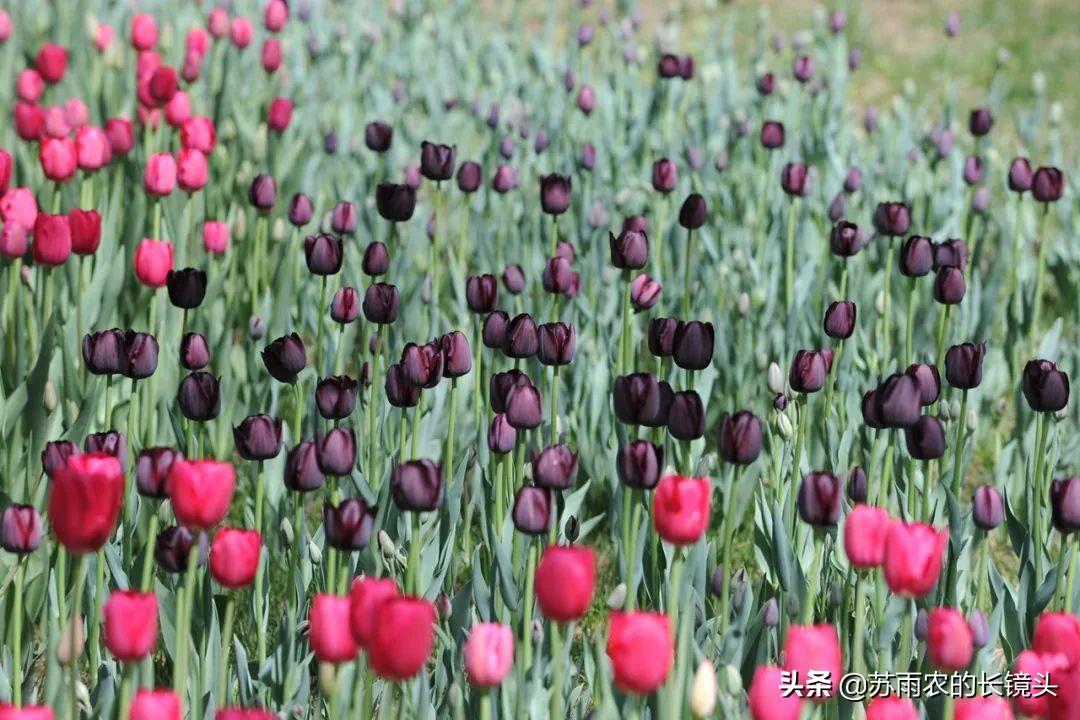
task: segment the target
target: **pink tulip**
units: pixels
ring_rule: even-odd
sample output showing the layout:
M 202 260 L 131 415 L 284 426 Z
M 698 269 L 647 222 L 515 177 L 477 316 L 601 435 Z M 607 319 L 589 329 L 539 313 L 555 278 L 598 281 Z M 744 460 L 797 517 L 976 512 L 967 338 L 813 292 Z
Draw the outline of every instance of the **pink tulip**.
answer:
M 513 664 L 514 656 L 514 637 L 511 628 L 499 623 L 481 623 L 473 626 L 463 649 L 466 672 L 470 683 L 478 687 L 488 688 L 500 685 L 508 674 Z

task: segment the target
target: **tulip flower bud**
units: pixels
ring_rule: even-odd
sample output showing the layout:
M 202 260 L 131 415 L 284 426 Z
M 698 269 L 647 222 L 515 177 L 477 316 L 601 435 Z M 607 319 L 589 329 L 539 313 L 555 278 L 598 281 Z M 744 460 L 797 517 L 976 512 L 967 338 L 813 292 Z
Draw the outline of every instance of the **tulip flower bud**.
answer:
M 627 595 L 627 588 L 625 582 L 619 582 L 612 590 L 609 594 L 606 603 L 609 610 L 620 610 L 625 606 Z
M 123 332 L 118 329 L 89 333 L 83 337 L 82 352 L 85 366 L 92 374 L 101 375 L 119 374 L 123 372 L 125 365 L 126 346 Z
M 170 301 L 175 307 L 186 309 L 193 309 L 198 307 L 205 297 L 207 278 L 205 271 L 194 268 L 185 268 L 180 270 L 169 270 L 166 276 L 166 284 Z
M 306 237 L 304 241 L 304 251 L 308 269 L 313 274 L 320 276 L 326 276 L 336 274 L 341 270 L 344 254 L 343 240 L 335 236 L 324 233 Z
M 216 418 L 220 412 L 221 402 L 219 379 L 208 372 L 199 371 L 190 373 L 180 383 L 177 395 L 177 403 L 183 415 L 192 421 L 203 422 Z
M 590 85 L 583 85 L 579 91 L 577 98 L 577 106 L 585 115 L 589 116 L 595 107 L 596 100 L 595 91 Z
M 57 661 L 65 667 L 73 661 L 77 662 L 82 657 L 85 644 L 85 637 L 83 627 L 83 616 L 79 614 L 65 621 L 57 647 Z
M 847 495 L 849 500 L 854 504 L 866 503 L 868 495 L 868 480 L 866 472 L 861 466 L 853 466 L 849 473 L 847 487 Z
M 960 239 L 950 239 L 933 245 L 933 266 L 936 271 L 946 267 L 964 269 L 968 263 L 969 251 L 965 242 Z
M 549 489 L 532 485 L 525 485 L 518 490 L 513 503 L 512 516 L 515 527 L 519 532 L 531 535 L 542 535 L 547 534 L 551 526 L 552 516 L 553 492 Z
M 369 322 L 381 325 L 393 324 L 397 319 L 399 311 L 399 293 L 396 285 L 378 282 L 369 286 L 365 294 L 362 306 L 365 317 Z
M 37 510 L 31 505 L 13 504 L 5 508 L 0 519 L 0 545 L 8 552 L 21 555 L 30 553 L 37 549 L 41 542 L 42 530 L 42 520 Z
M 835 526 L 839 520 L 842 494 L 842 483 L 839 477 L 827 472 L 812 472 L 803 478 L 798 491 L 797 503 L 800 517 L 809 524 L 822 527 Z
M 357 225 L 358 219 L 356 207 L 351 202 L 345 201 L 341 201 L 335 205 L 331 213 L 331 227 L 334 232 L 339 235 L 351 235 L 355 230 Z
M 612 265 L 619 269 L 626 270 L 643 268 L 647 264 L 649 251 L 649 241 L 644 231 L 624 230 L 617 238 L 613 233 L 609 233 L 609 245 Z
M 927 644 L 928 656 L 932 664 L 940 670 L 955 671 L 967 668 L 973 656 L 973 635 L 969 624 L 960 612 L 952 608 L 934 608 L 928 612 L 927 633 Z
M 393 138 L 393 128 L 389 125 L 383 122 L 377 121 L 369 122 L 365 127 L 364 136 L 364 140 L 366 147 L 374 152 L 381 153 L 387 152 L 391 146 Z
M 689 321 L 684 323 L 679 323 L 676 327 L 672 344 L 674 361 L 678 367 L 688 370 L 702 370 L 709 366 L 712 360 L 715 337 L 713 325 L 709 322 Z
M 902 246 L 899 257 L 899 267 L 901 274 L 910 277 L 920 277 L 926 275 L 934 265 L 934 246 L 930 238 L 916 235 L 908 238 Z
M 521 266 L 515 264 L 511 264 L 506 266 L 502 275 L 503 284 L 508 293 L 515 295 L 519 294 L 524 290 L 526 282 L 524 274 Z
M 682 227 L 688 230 L 698 229 L 704 225 L 708 217 L 708 211 L 705 199 L 699 193 L 691 193 L 686 199 L 680 209 L 679 216 L 679 222 Z
M 168 447 L 152 447 L 141 450 L 137 457 L 135 465 L 136 487 L 138 493 L 144 497 L 156 499 L 163 499 L 168 497 L 167 478 L 172 465 L 180 455 L 176 450 Z
M 666 194 L 674 190 L 678 183 L 678 172 L 676 164 L 667 158 L 662 158 L 653 163 L 652 169 L 652 187 L 658 192 Z
M 299 228 L 308 224 L 311 220 L 314 212 L 312 202 L 309 196 L 303 193 L 297 193 L 291 198 L 288 209 L 288 217 L 289 221 L 294 227 Z
M 490 313 L 496 309 L 498 295 L 498 282 L 494 275 L 487 274 L 468 277 L 466 284 L 466 301 L 471 312 L 478 313 Z
M 983 106 L 972 110 L 969 117 L 969 129 L 973 136 L 980 137 L 989 133 L 993 125 L 993 118 L 989 110 Z
M 569 208 L 571 197 L 571 177 L 553 173 L 540 178 L 540 194 L 541 206 L 544 213 L 556 216 L 562 214 Z
M 965 160 L 963 170 L 963 178 L 966 184 L 970 185 L 977 185 L 982 179 L 982 170 L 983 166 L 981 158 L 976 155 L 970 155 Z
M 968 621 L 972 634 L 972 640 L 975 648 L 981 648 L 987 645 L 989 641 L 989 621 L 985 613 L 980 609 L 974 609 L 969 616 Z
M 799 350 L 794 356 L 789 373 L 788 381 L 792 389 L 797 392 L 808 393 L 816 392 L 822 389 L 829 371 L 832 358 L 823 351 Z
M 977 387 L 982 381 L 982 365 L 986 350 L 984 342 L 979 344 L 965 343 L 960 345 L 951 346 L 946 353 L 945 359 L 946 371 L 946 379 L 952 387 L 960 389 L 969 389 Z
M 1056 364 L 1048 360 L 1031 360 L 1025 366 L 1022 377 L 1022 391 L 1031 409 L 1037 412 L 1056 412 L 1061 410 L 1068 404 L 1070 388 L 1068 375 L 1063 371 L 1059 370 Z
M 830 235 L 830 248 L 833 254 L 842 257 L 850 257 L 856 255 L 862 247 L 863 243 L 858 226 L 853 223 L 842 220 L 833 225 Z
M 439 341 L 443 359 L 443 374 L 452 379 L 468 374 L 472 368 L 472 355 L 467 337 L 461 331 L 453 331 L 442 336 Z
M 812 56 L 797 56 L 793 62 L 793 74 L 796 80 L 801 83 L 806 83 L 813 77 L 814 63 Z
M 973 521 L 978 528 L 985 531 L 991 531 L 1004 521 L 1004 504 L 1002 496 L 995 486 L 984 486 L 976 489 L 972 499 L 972 515 Z
M 536 354 L 539 348 L 539 339 L 537 327 L 531 316 L 527 314 L 520 314 L 507 322 L 502 350 L 507 357 L 516 359 L 531 357 Z
M 435 341 L 421 345 L 414 343 L 409 343 L 404 347 L 401 358 L 401 365 L 404 371 L 406 379 L 414 386 L 418 388 L 434 388 L 443 377 L 444 367 L 444 357 L 440 343 Z
M 1017 157 L 1012 160 L 1009 168 L 1008 177 L 1008 186 L 1011 191 L 1022 194 L 1032 188 L 1033 180 L 1033 174 L 1031 166 L 1027 158 L 1021 157 Z
M 348 376 L 333 376 L 321 379 L 316 386 L 316 402 L 320 415 L 327 420 L 340 420 L 349 416 L 355 408 L 357 396 L 357 381 Z
M 99 213 L 94 210 L 85 211 L 78 209 L 73 209 L 67 215 L 71 236 L 71 251 L 81 256 L 91 255 L 96 252 L 100 244 L 101 236 L 101 219 Z M 0 191 L 3 190 L 4 181 L 0 176 Z M 13 224 L 12 229 L 22 229 Z
M 910 212 L 907 206 L 901 202 L 886 202 L 877 204 L 874 219 L 874 225 L 878 232 L 883 235 L 895 237 L 905 235 L 910 225 Z
M 547 447 L 531 459 L 533 481 L 537 486 L 553 490 L 565 490 L 572 486 L 578 472 L 578 454 L 565 445 L 560 444 Z
M 450 179 L 454 174 L 456 155 L 456 146 L 449 146 L 423 141 L 421 147 L 420 169 L 423 176 L 430 180 L 438 182 Z
M 783 123 L 776 121 L 768 120 L 762 123 L 760 134 L 760 142 L 763 147 L 769 150 L 777 149 L 783 146 L 785 141 L 785 129 Z
M 695 390 L 675 392 L 672 397 L 668 414 L 667 427 L 670 434 L 678 440 L 690 441 L 704 436 L 705 426 L 705 411 L 700 397 Z
M 350 475 L 356 464 L 356 438 L 353 429 L 348 427 L 336 427 L 331 429 L 325 434 L 317 433 L 315 439 L 315 454 L 319 470 L 325 475 L 335 477 L 346 477 Z
M 413 385 L 408 381 L 403 364 L 393 364 L 388 367 L 386 379 L 384 385 L 388 401 L 392 406 L 402 408 L 412 407 L 416 405 L 419 398 L 420 388 Z
M 282 420 L 263 414 L 257 414 L 246 417 L 239 426 L 233 428 L 234 441 L 238 454 L 244 459 L 254 461 L 265 461 L 277 456 L 281 449 Z
M 905 437 L 908 453 L 914 460 L 927 460 L 938 459 L 944 455 L 946 448 L 945 432 L 941 422 L 938 418 L 930 415 L 922 415 L 915 424 L 905 428 Z
M 119 460 L 122 465 L 126 465 L 126 440 L 124 435 L 114 430 L 88 434 L 84 440 L 84 452 L 88 454 L 107 454 Z
M 785 193 L 791 196 L 806 196 L 809 192 L 810 184 L 808 172 L 806 165 L 802 163 L 788 163 L 782 168 L 781 179 L 781 186 Z
M 660 383 L 655 376 L 647 373 L 637 373 L 615 378 L 612 391 L 613 403 L 616 416 L 621 422 L 632 425 L 644 425 L 650 427 L 658 427 L 666 424 L 669 418 L 670 405 L 673 398 L 670 388 L 666 383 Z
M 530 430 L 539 426 L 543 418 L 543 412 L 540 391 L 530 384 L 518 384 L 511 387 L 506 394 L 505 405 L 505 410 L 509 423 L 518 430 Z
M 1032 189 L 1033 196 L 1036 201 L 1044 203 L 1056 202 L 1062 197 L 1064 189 L 1064 176 L 1061 170 L 1055 167 L 1039 167 L 1036 171 L 1033 178 Z
M 760 454 L 762 446 L 762 431 L 760 421 L 756 416 L 747 411 L 738 411 L 732 415 L 725 413 L 721 418 L 717 444 L 720 457 L 727 462 L 742 465 L 752 464 Z
M 328 502 L 324 506 L 324 533 L 327 542 L 331 547 L 346 552 L 362 550 L 369 544 L 371 533 L 373 529 L 376 509 L 368 506 L 364 499 L 344 499 L 336 507 Z
M 277 189 L 275 180 L 271 175 L 265 174 L 259 174 L 253 179 L 249 188 L 248 198 L 251 205 L 257 209 L 260 213 L 267 213 L 273 209 L 276 203 Z
M 675 337 L 680 322 L 675 318 L 664 317 L 651 319 L 648 329 L 648 346 L 651 354 L 657 357 L 670 357 L 674 352 Z
M 1080 478 L 1069 477 L 1062 479 L 1055 479 L 1052 483 L 1050 493 L 1053 526 L 1060 532 L 1064 534 L 1072 533 L 1080 530 Z
M 552 366 L 568 365 L 573 360 L 575 348 L 575 334 L 573 326 L 558 322 L 541 325 L 538 329 L 538 344 L 537 357 L 542 364 Z
M 643 274 L 636 277 L 631 281 L 630 290 L 630 298 L 631 304 L 635 312 L 642 312 L 651 308 L 659 299 L 662 289 L 660 283 L 654 280 L 647 275 Z
M 703 659 L 694 675 L 691 686 L 689 704 L 691 713 L 697 718 L 706 718 L 712 716 L 717 704 L 717 687 L 716 672 L 712 662 L 707 659 Z
M 411 512 L 419 512 L 434 511 L 442 505 L 444 488 L 441 466 L 430 460 L 414 460 L 405 463 L 394 465 L 391 477 L 391 496 L 396 506 L 401 510 Z
M 653 489 L 658 482 L 663 465 L 663 447 L 652 443 L 646 440 L 637 440 L 620 449 L 617 457 L 616 468 L 619 479 L 626 487 L 641 489 Z
M 839 301 L 831 303 L 826 311 L 823 324 L 825 333 L 830 337 L 841 340 L 851 337 L 854 331 L 857 313 L 856 303 L 849 301 Z
M 189 557 L 193 547 L 198 543 L 196 563 L 200 565 L 204 564 L 208 555 L 208 547 L 205 533 L 198 531 L 194 533 L 184 526 L 171 526 L 162 530 L 156 537 L 154 547 L 154 556 L 156 564 L 166 573 L 179 574 L 185 571 L 189 562 Z

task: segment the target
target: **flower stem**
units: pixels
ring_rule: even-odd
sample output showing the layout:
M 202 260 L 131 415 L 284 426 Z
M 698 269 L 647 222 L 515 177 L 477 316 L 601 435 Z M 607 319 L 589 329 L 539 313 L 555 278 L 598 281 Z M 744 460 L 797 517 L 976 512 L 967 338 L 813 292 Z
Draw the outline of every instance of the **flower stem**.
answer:
M 225 707 L 228 703 L 227 693 L 228 689 L 229 667 L 232 643 L 234 621 L 235 617 L 235 595 L 230 592 L 227 597 L 222 636 L 222 667 L 219 678 L 218 693 L 215 704 L 219 707 Z
M 71 720 L 77 720 L 80 714 L 78 705 L 77 690 L 79 671 L 79 657 L 81 649 L 77 647 L 81 624 L 81 610 L 86 578 L 85 555 L 75 556 L 73 568 L 76 580 L 72 603 L 71 620 L 69 627 L 68 640 L 69 644 L 68 653 L 69 697 L 69 716 Z
M 792 198 L 788 206 L 786 247 L 785 258 L 785 301 L 786 307 L 791 308 L 793 303 L 794 263 L 794 236 L 797 206 L 797 199 Z
M 687 229 L 687 238 L 685 247 L 684 266 L 683 295 L 682 300 L 682 316 L 688 320 L 690 317 L 690 310 L 692 261 L 694 242 L 694 237 L 692 229 Z
M 13 672 L 12 689 L 12 696 L 13 704 L 17 707 L 22 706 L 22 681 L 23 677 L 22 656 L 22 645 L 21 640 L 22 636 L 23 610 L 23 591 L 25 579 L 25 564 L 20 557 L 15 579 L 13 603 L 13 615 L 12 620 L 14 624 L 12 635 Z
M 535 584 L 535 570 L 537 562 L 537 549 L 530 536 L 527 541 L 528 549 L 528 558 L 526 572 L 526 589 L 523 619 L 524 670 L 528 670 L 532 665 L 532 615 Z

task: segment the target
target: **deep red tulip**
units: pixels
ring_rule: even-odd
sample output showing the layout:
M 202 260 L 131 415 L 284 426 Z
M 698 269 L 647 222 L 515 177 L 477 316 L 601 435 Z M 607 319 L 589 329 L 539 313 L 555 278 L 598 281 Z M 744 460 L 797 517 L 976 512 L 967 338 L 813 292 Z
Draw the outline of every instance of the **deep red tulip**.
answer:
M 280 133 L 284 132 L 287 128 L 292 118 L 293 102 L 287 98 L 279 97 L 271 101 L 267 113 L 267 126 L 270 131 Z
M 70 255 L 72 248 L 72 238 L 71 227 L 68 217 L 64 215 L 52 215 L 44 213 L 38 213 L 33 224 L 34 238 L 32 247 L 35 263 L 45 266 L 58 266 L 64 264 Z
M 93 553 L 101 548 L 115 529 L 124 493 L 124 476 L 120 461 L 104 452 L 70 456 L 65 465 L 53 473 L 49 498 L 48 513 L 50 525 L 59 542 L 72 553 Z
M 691 545 L 700 540 L 709 524 L 712 490 L 710 480 L 704 476 L 695 478 L 678 475 L 670 475 L 661 479 L 654 492 L 653 505 L 653 523 L 655 529 L 662 539 L 673 544 L 682 546 Z
M 211 575 L 222 586 L 231 589 L 236 589 L 249 586 L 255 579 L 262 547 L 261 533 L 257 530 L 249 530 L 222 528 L 215 535 L 211 545 L 209 562 Z
M 158 632 L 158 604 L 153 592 L 144 593 L 133 591 L 113 591 L 104 605 L 102 611 L 104 630 L 104 640 L 107 648 L 119 660 L 125 662 L 136 662 L 148 656 L 156 644 Z
M 309 613 L 309 643 L 313 653 L 320 662 L 332 663 L 336 665 L 352 661 L 357 656 L 359 649 L 349 630 L 349 616 L 350 606 L 348 598 L 324 593 L 315 594 Z
M 580 546 L 550 546 L 544 552 L 536 569 L 535 580 L 536 599 L 542 614 L 551 621 L 563 623 L 578 619 L 587 611 L 592 601 L 596 579 L 596 562 L 595 555 L 591 548 Z
M 755 672 L 752 682 L 747 694 L 750 713 L 753 720 L 799 720 L 802 709 L 802 699 L 796 694 L 788 693 L 783 690 L 784 671 L 780 668 L 771 666 L 759 666 Z
M 83 256 L 90 255 L 96 252 L 100 244 L 101 238 L 101 218 L 99 213 L 95 210 L 72 209 L 67 216 L 71 233 L 72 252 Z
M 362 648 L 366 649 L 374 635 L 375 610 L 382 601 L 400 596 L 397 585 L 393 578 L 378 578 L 367 576 L 354 578 L 349 594 L 350 609 L 349 614 L 349 628 L 356 643 Z
M 674 661 L 674 649 L 671 624 L 667 614 L 640 611 L 636 612 L 611 612 L 609 634 L 606 651 L 611 661 L 615 684 L 624 692 L 645 695 L 652 693 L 665 683 Z
M 130 706 L 128 720 L 181 720 L 181 702 L 179 697 L 172 689 L 161 689 L 155 690 L 139 689 L 136 693 Z
M 828 673 L 832 689 L 824 689 L 820 696 L 811 699 L 822 702 L 827 701 L 837 693 L 843 671 L 840 645 L 835 626 L 828 624 L 810 626 L 793 625 L 789 630 L 786 642 L 784 646 L 785 669 L 796 674 L 801 682 L 805 682 L 810 676 L 811 671 Z
M 885 509 L 860 504 L 855 506 L 847 516 L 844 523 L 844 548 L 851 565 L 856 568 L 866 570 L 881 566 L 884 561 L 886 537 L 892 521 Z
M 371 669 L 381 678 L 398 682 L 408 680 L 424 668 L 434 643 L 436 615 L 434 606 L 424 599 L 412 597 L 392 597 L 376 604 L 373 615 L 373 632 L 366 648 Z
M 179 459 L 170 467 L 167 484 L 176 520 L 190 529 L 209 530 L 222 521 L 227 513 L 234 493 L 236 481 L 234 468 L 230 463 L 213 460 L 190 461 Z
M 927 643 L 928 655 L 932 664 L 940 670 L 957 671 L 967 668 L 971 661 L 974 651 L 972 630 L 967 620 L 962 613 L 953 608 L 935 608 L 929 611 L 927 630 Z
M 1080 618 L 1070 613 L 1058 612 L 1046 612 L 1038 619 L 1032 638 L 1032 649 L 1040 653 L 1049 654 L 1059 653 L 1067 658 L 1070 667 L 1080 667 Z
M 908 597 L 918 598 L 927 595 L 933 588 L 942 570 L 942 553 L 949 540 L 948 530 L 938 530 L 926 524 L 893 522 L 886 535 L 885 552 L 883 563 L 886 581 L 892 592 Z

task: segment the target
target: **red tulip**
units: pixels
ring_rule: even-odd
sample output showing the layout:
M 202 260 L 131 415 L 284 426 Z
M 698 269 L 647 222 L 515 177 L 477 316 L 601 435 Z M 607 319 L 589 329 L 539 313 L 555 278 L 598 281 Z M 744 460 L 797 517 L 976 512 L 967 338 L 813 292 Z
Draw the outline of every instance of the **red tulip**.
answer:
M 34 232 L 33 252 L 35 263 L 45 266 L 58 266 L 64 264 L 72 251 L 72 240 L 71 227 L 67 216 L 41 213 L 36 216 L 33 228 Z
M 500 685 L 511 669 L 514 659 L 514 634 L 509 626 L 493 622 L 474 625 L 464 646 L 463 651 L 466 672 L 470 683 L 481 688 L 488 688 Z
M 165 689 L 152 690 L 144 689 L 139 689 L 136 693 L 130 707 L 128 720 L 181 720 L 181 703 L 179 697 L 173 690 Z
M 399 592 L 396 583 L 392 578 L 379 578 L 363 576 L 353 580 L 349 595 L 350 607 L 349 626 L 354 639 L 360 647 L 366 648 L 371 640 L 375 629 L 373 624 L 376 607 L 385 599 L 399 597 Z
M 866 720 L 919 720 L 920 715 L 918 710 L 910 699 L 897 697 L 876 697 L 868 706 L 866 712 Z
M 230 37 L 233 45 L 239 49 L 244 49 L 249 45 L 252 39 L 253 31 L 252 24 L 246 18 L 240 17 L 232 18 L 230 29 Z
M 11 156 L 7 151 L 0 149 L 0 195 L 7 192 L 11 177 L 13 168 L 13 162 Z
M 120 462 L 114 456 L 99 452 L 72 456 L 53 473 L 48 508 L 49 522 L 58 541 L 72 553 L 88 553 L 100 550 L 115 529 L 124 494 L 124 476 Z
M 144 172 L 144 188 L 149 194 L 159 197 L 169 196 L 175 187 L 177 176 L 177 166 L 176 161 L 171 153 L 154 153 L 148 160 Z
M 36 199 L 31 191 L 24 187 L 17 187 L 9 190 L 0 197 L 0 216 L 6 224 L 10 223 L 19 225 L 28 232 L 34 229 L 35 224 L 38 213 L 38 207 Z
M 124 117 L 118 117 L 107 120 L 105 126 L 105 132 L 108 139 L 110 148 L 112 153 L 118 155 L 125 155 L 130 152 L 134 145 L 133 128 L 131 120 Z
M 195 192 L 201 189 L 206 185 L 208 178 L 208 166 L 206 157 L 201 151 L 193 149 L 181 149 L 177 154 L 177 182 L 181 189 L 189 193 Z
M 606 651 L 612 663 L 615 684 L 624 692 L 646 695 L 658 689 L 666 680 L 674 659 L 674 652 L 671 623 L 667 615 L 653 612 L 617 612 L 611 612 L 609 634 Z
M 184 121 L 180 133 L 181 146 L 186 149 L 198 150 L 206 155 L 210 155 L 214 150 L 216 143 L 216 131 L 211 118 L 202 116 L 193 116 Z
M 139 51 L 145 51 L 150 50 L 156 45 L 158 38 L 158 29 L 154 18 L 150 15 L 146 13 L 139 13 L 132 18 L 131 25 L 131 38 L 132 46 Z
M 47 706 L 35 706 L 25 705 L 21 707 L 0 703 L 0 720 L 54 720 L 54 714 L 51 708 Z
M 283 55 L 281 44 L 276 38 L 268 38 L 263 44 L 261 54 L 261 60 L 264 70 L 268 73 L 272 73 L 278 70 L 281 64 Z
M 942 567 L 942 553 L 949 540 L 948 530 L 938 530 L 926 524 L 893 522 L 887 533 L 885 545 L 884 572 L 887 584 L 892 592 L 908 597 L 922 597 L 929 593 L 939 577 Z
M 886 535 L 892 522 L 886 510 L 865 505 L 856 505 L 848 515 L 844 524 L 844 547 L 850 563 L 855 568 L 866 570 L 881 566 L 884 560 Z
M 264 24 L 267 30 L 273 33 L 280 32 L 286 24 L 289 14 L 289 8 L 285 0 L 271 0 L 267 4 L 264 13 Z
M 1058 612 L 1048 612 L 1041 615 L 1036 625 L 1032 639 L 1032 649 L 1043 654 L 1061 654 L 1065 656 L 1070 667 L 1080 667 L 1080 618 L 1070 613 Z
M 595 556 L 591 548 L 580 546 L 550 546 L 544 552 L 536 569 L 535 580 L 536 599 L 542 614 L 551 621 L 563 623 L 578 619 L 586 612 L 592 602 L 595 585 L 596 565 Z
M 166 122 L 173 128 L 180 128 L 187 119 L 191 116 L 192 110 L 190 97 L 187 92 L 181 91 L 177 91 L 167 103 L 164 109 Z
M 336 664 L 350 662 L 357 656 L 359 649 L 349 630 L 349 617 L 350 607 L 348 598 L 322 593 L 315 595 L 309 613 L 309 644 L 316 658 L 321 662 Z
M 142 284 L 150 288 L 159 288 L 166 285 L 168 274 L 173 268 L 173 246 L 170 242 L 144 238 L 138 245 L 134 254 L 133 263 L 135 275 Z
M 223 38 L 229 33 L 230 23 L 228 13 L 224 8 L 218 7 L 211 11 L 207 18 L 207 29 L 213 37 L 219 39 Z
M 426 664 L 434 642 L 436 615 L 434 606 L 429 602 L 420 598 L 408 597 L 388 598 L 376 605 L 373 617 L 373 632 L 367 648 L 369 662 L 375 674 L 386 680 L 403 681 L 415 676 Z
M 973 656 L 973 634 L 971 628 L 963 614 L 952 608 L 934 608 L 928 614 L 927 638 L 928 654 L 932 664 L 942 670 L 957 671 L 968 667 Z
M 112 151 L 108 138 L 104 130 L 95 126 L 85 126 L 78 129 L 75 138 L 76 155 L 78 167 L 85 171 L 91 172 L 102 168 L 108 165 L 111 159 Z
M 40 74 L 34 68 L 24 68 L 18 75 L 16 79 L 16 93 L 21 101 L 28 104 L 34 105 L 40 100 L 44 90 L 44 82 Z
M 228 511 L 235 488 L 235 471 L 231 463 L 212 460 L 189 461 L 177 459 L 170 468 L 167 483 L 169 495 L 172 501 L 173 510 L 178 522 L 192 530 L 205 530 L 213 527 L 223 520 Z
M 46 178 L 55 183 L 65 182 L 73 177 L 78 167 L 77 160 L 78 156 L 74 141 L 67 137 L 46 137 L 41 143 L 39 151 L 39 161 Z
M 44 131 L 45 121 L 45 111 L 38 105 L 16 102 L 14 106 L 13 117 L 16 132 L 20 139 L 29 142 L 40 140 Z
M 10 222 L 3 225 L 0 229 L 0 256 L 9 259 L 18 259 L 23 257 L 29 246 L 26 230 L 20 225 L 14 222 Z
M 1057 697 L 1048 697 L 1048 703 L 1047 720 L 1078 720 L 1080 716 L 1080 666 L 1077 666 L 1068 671 L 1062 671 L 1053 675 L 1049 683 L 1057 686 Z
M 799 720 L 802 707 L 802 699 L 796 694 L 790 694 L 782 690 L 784 671 L 777 667 L 769 666 L 759 666 L 756 671 L 747 694 L 749 709 L 753 720 Z
M 203 226 L 203 246 L 206 251 L 215 255 L 221 255 L 225 253 L 228 248 L 230 231 L 227 223 L 219 221 L 206 221 Z
M 804 683 L 811 677 L 811 673 L 827 673 L 831 684 L 831 689 L 824 689 L 819 697 L 806 697 L 816 701 L 826 702 L 837 693 L 843 670 L 840 646 L 835 626 L 827 624 L 810 626 L 793 625 L 790 629 L 784 648 L 784 669 L 794 673 L 799 683 Z
M 1032 650 L 1025 650 L 1019 654 L 1013 668 L 1015 674 L 1024 674 L 1033 679 L 1040 677 L 1049 679 L 1047 683 L 1061 686 L 1059 680 L 1061 675 L 1068 669 L 1069 661 L 1065 655 L 1058 653 L 1043 653 Z M 1023 695 L 1013 698 L 1014 707 L 1024 716 L 1041 718 L 1047 715 L 1052 699 L 1048 694 L 1037 695 L 1033 692 L 1029 695 Z
M 117 659 L 124 662 L 133 662 L 141 660 L 151 653 L 156 643 L 158 631 L 158 606 L 156 597 L 153 592 L 143 593 L 132 591 L 113 591 L 103 607 L 104 637 L 106 646 Z
M 66 72 L 68 61 L 68 50 L 63 46 L 50 42 L 44 44 L 37 54 L 35 61 L 35 66 L 38 72 L 46 83 L 53 84 L 60 82 Z
M 1007 700 L 999 696 L 989 696 L 978 698 L 963 698 L 956 700 L 954 720 L 1013 720 L 1014 717 Z M 1072 720 L 1078 716 L 1072 715 L 1067 719 Z M 1060 720 L 1066 720 L 1063 716 Z
M 691 545 L 701 539 L 709 523 L 711 500 L 711 484 L 709 479 L 703 477 L 695 478 L 678 475 L 670 475 L 661 479 L 655 490 L 653 500 L 653 525 L 662 539 L 675 545 L 685 546 Z
M 101 216 L 96 210 L 90 210 L 72 209 L 67 216 L 70 228 L 72 252 L 82 256 L 91 255 L 96 252 L 100 244 L 101 236 Z
M 270 131 L 279 133 L 283 132 L 288 126 L 292 117 L 293 107 L 291 100 L 281 97 L 277 97 L 270 104 L 267 115 L 267 124 Z
M 231 589 L 236 589 L 249 586 L 255 578 L 262 549 L 262 538 L 259 530 L 249 530 L 222 528 L 217 532 L 211 545 L 209 562 L 211 575 L 222 586 Z

